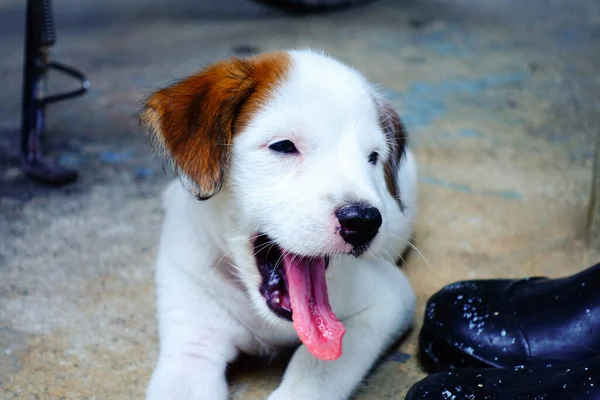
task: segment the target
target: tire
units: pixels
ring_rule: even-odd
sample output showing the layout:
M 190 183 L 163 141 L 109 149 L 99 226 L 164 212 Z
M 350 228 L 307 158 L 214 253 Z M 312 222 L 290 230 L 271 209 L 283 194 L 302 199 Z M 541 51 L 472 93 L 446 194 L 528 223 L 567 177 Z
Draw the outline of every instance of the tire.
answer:
M 303 14 L 320 13 L 340 10 L 348 7 L 362 5 L 373 1 L 375 0 L 252 0 L 252 1 L 266 5 L 293 14 Z

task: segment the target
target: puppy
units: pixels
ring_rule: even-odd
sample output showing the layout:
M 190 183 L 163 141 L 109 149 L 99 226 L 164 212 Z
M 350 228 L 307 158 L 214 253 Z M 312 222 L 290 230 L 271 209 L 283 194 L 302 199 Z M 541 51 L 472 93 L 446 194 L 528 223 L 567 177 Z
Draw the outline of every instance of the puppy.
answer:
M 240 352 L 271 356 L 283 348 L 299 344 L 279 387 L 269 396 L 270 400 L 348 399 L 380 355 L 411 324 L 416 298 L 403 272 L 395 264 L 409 240 L 416 214 L 416 165 L 399 117 L 361 74 L 326 55 L 310 50 L 265 53 L 252 58 L 222 61 L 148 97 L 140 118 L 157 146 L 172 163 L 180 179 L 170 184 L 163 196 L 165 215 L 156 268 L 157 303 L 160 343 L 160 357 L 147 390 L 147 400 L 218 400 L 228 398 L 225 368 Z

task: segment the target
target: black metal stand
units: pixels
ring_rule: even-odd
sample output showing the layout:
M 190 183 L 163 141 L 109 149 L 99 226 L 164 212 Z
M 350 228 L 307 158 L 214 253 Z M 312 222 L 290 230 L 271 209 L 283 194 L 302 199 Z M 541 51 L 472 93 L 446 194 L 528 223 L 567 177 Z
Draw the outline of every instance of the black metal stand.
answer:
M 78 175 L 76 170 L 66 168 L 42 158 L 41 139 L 44 130 L 45 110 L 46 105 L 79 96 L 85 93 L 89 86 L 89 82 L 82 73 L 68 66 L 50 60 L 48 50 L 55 43 L 56 39 L 51 0 L 27 0 L 26 13 L 24 65 L 22 105 L 21 142 L 22 165 L 24 172 L 30 177 L 47 184 L 56 185 L 68 184 L 76 180 Z M 80 81 L 80 88 L 69 92 L 45 96 L 47 77 L 49 70 L 54 70 L 70 76 Z

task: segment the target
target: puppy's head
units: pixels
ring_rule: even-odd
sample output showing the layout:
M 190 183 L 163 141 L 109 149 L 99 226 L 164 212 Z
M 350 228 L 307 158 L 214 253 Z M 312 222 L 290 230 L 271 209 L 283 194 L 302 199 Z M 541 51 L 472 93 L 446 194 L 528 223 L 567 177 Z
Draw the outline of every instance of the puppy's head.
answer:
M 386 214 L 390 206 L 401 207 L 397 178 L 397 169 L 406 141 L 404 130 L 396 112 L 381 100 L 368 82 L 356 71 L 322 54 L 309 51 L 291 51 L 266 54 L 247 59 L 234 59 L 214 64 L 199 73 L 157 92 L 150 97 L 142 114 L 142 121 L 149 127 L 152 136 L 170 158 L 188 190 L 199 200 L 219 201 L 219 191 L 224 187 L 232 203 L 240 231 L 248 232 L 246 243 L 234 252 L 250 292 L 261 292 L 271 310 L 278 309 L 281 317 L 290 306 L 277 304 L 286 302 L 272 293 L 287 290 L 284 273 L 272 274 L 287 256 L 326 260 L 333 254 L 360 255 L 371 246 L 376 246 L 386 227 Z M 392 195 L 397 201 L 388 201 Z
M 158 91 L 148 99 L 141 115 L 141 122 L 148 130 L 152 139 L 169 159 L 188 190 L 199 200 L 206 200 L 220 191 L 233 154 L 233 140 L 246 126 L 259 107 L 265 103 L 270 89 L 283 79 L 289 66 L 289 57 L 284 53 L 274 53 L 248 60 L 242 59 L 234 59 L 215 64 L 171 86 Z

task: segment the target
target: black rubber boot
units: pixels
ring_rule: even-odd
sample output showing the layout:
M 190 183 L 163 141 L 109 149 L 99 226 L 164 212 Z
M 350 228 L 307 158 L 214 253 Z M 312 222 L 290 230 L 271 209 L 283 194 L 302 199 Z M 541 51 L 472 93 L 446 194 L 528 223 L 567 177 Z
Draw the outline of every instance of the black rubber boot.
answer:
M 411 388 L 405 400 L 596 400 L 600 399 L 600 357 L 575 364 L 533 370 L 521 367 L 506 369 L 468 369 L 436 373 L 419 382 Z
M 460 368 L 509 368 L 518 366 L 542 368 L 588 360 L 600 355 L 600 263 L 576 275 L 560 279 L 534 278 L 519 280 L 487 280 L 459 282 L 447 286 L 430 298 L 427 305 L 424 324 L 420 334 L 420 345 L 421 355 L 426 365 L 434 370 Z

